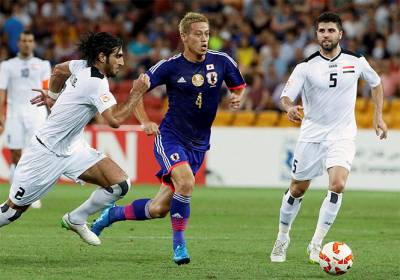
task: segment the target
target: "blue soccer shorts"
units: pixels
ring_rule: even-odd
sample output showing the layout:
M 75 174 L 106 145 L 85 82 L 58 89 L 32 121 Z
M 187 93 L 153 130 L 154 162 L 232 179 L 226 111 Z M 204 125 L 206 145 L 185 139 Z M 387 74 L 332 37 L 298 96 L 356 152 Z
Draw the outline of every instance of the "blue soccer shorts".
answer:
M 164 184 L 170 187 L 174 192 L 174 187 L 171 180 L 171 173 L 174 168 L 178 166 L 186 163 L 190 166 L 193 173 L 195 175 L 199 169 L 204 159 L 206 152 L 194 150 L 184 146 L 180 140 L 174 135 L 169 133 L 163 133 L 156 136 L 154 146 L 154 153 L 156 158 L 161 168 L 161 170 L 155 174 L 160 180 Z

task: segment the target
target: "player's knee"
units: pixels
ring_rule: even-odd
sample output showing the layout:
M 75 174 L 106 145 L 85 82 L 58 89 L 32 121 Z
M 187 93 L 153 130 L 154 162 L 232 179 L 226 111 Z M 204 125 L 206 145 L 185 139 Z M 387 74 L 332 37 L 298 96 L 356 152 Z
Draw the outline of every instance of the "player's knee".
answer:
M 300 187 L 300 185 L 296 183 L 292 183 L 290 187 L 290 192 L 292 196 L 296 198 L 301 197 L 304 195 L 306 190 Z
M 345 186 L 345 182 L 344 180 L 336 179 L 337 180 L 333 180 L 330 187 L 330 190 L 336 193 L 342 193 L 344 190 Z
M 179 180 L 176 181 L 174 185 L 175 189 L 175 192 L 177 192 L 184 195 L 191 195 L 194 189 L 195 181 L 194 177 L 193 176 L 191 177 L 183 178 Z
M 119 199 L 126 195 L 129 190 L 131 186 L 130 180 L 129 178 L 125 180 L 108 188 L 105 189 L 116 197 L 116 199 Z
M 11 208 L 5 201 L 0 207 L 0 227 L 1 227 L 10 223 L 16 220 L 21 217 L 21 216 L 24 211 L 25 210 L 19 209 L 15 209 Z

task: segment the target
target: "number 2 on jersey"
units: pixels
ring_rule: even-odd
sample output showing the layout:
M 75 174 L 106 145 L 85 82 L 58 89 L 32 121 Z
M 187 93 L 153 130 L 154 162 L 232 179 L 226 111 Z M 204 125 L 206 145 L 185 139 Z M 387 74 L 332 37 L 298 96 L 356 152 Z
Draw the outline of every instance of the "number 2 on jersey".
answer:
M 331 84 L 329 85 L 330 89 L 332 87 L 336 87 L 337 83 L 337 79 L 336 76 L 337 78 L 337 73 L 330 73 L 330 80 Z
M 202 93 L 200 92 L 197 97 L 195 103 L 198 108 L 201 109 L 202 105 Z

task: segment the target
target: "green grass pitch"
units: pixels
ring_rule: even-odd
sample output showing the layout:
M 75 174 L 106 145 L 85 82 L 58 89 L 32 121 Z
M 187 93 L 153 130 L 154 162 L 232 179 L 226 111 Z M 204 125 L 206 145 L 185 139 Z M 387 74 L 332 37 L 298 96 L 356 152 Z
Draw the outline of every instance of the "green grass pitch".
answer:
M 276 236 L 279 210 L 283 189 L 197 188 L 192 199 L 191 217 L 186 235 L 192 261 L 189 265 L 178 267 L 172 261 L 170 218 L 143 222 L 121 222 L 104 231 L 101 246 L 95 247 L 88 246 L 73 233 L 60 228 L 60 219 L 64 213 L 74 208 L 87 198 L 93 188 L 76 186 L 57 186 L 43 200 L 43 208 L 39 210 L 31 209 L 18 221 L 0 229 L 0 279 L 75 279 L 237 279 L 328 279 L 332 277 L 324 273 L 318 265 L 312 265 L 307 262 L 306 247 L 313 234 L 321 202 L 326 192 L 310 190 L 303 201 L 302 208 L 290 234 L 292 240 L 286 263 L 272 264 L 269 260 L 269 255 Z M 339 279 L 400 279 L 399 259 L 400 237 L 400 192 L 362 192 L 348 191 L 344 196 L 341 212 L 325 241 L 344 241 L 352 248 L 355 261 L 352 269 Z M 121 203 L 125 204 L 136 198 L 153 196 L 159 189 L 152 187 L 139 187 L 135 186 Z M 0 200 L 4 200 L 8 193 L 8 186 L 3 184 L 0 188 Z

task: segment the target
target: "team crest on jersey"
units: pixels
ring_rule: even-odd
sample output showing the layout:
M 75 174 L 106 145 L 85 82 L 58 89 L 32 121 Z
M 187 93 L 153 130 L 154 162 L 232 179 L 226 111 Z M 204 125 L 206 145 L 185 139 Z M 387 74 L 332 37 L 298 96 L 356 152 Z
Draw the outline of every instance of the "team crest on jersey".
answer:
M 209 72 L 208 74 L 207 72 L 206 78 L 207 76 L 207 81 L 211 86 L 215 86 L 218 80 L 218 76 L 216 72 Z
M 180 158 L 178 153 L 174 153 L 170 156 L 171 160 L 175 162 L 179 160 Z
M 199 87 L 203 85 L 204 83 L 204 77 L 200 74 L 196 74 L 192 76 L 192 84 L 197 87 Z
M 29 68 L 24 68 L 22 69 L 21 70 L 21 77 L 26 78 L 30 77 L 29 76 Z
M 108 95 L 104 94 L 100 96 L 100 99 L 103 104 L 105 104 L 110 101 L 110 97 Z
M 207 71 L 214 70 L 214 64 L 207 64 L 206 67 Z

